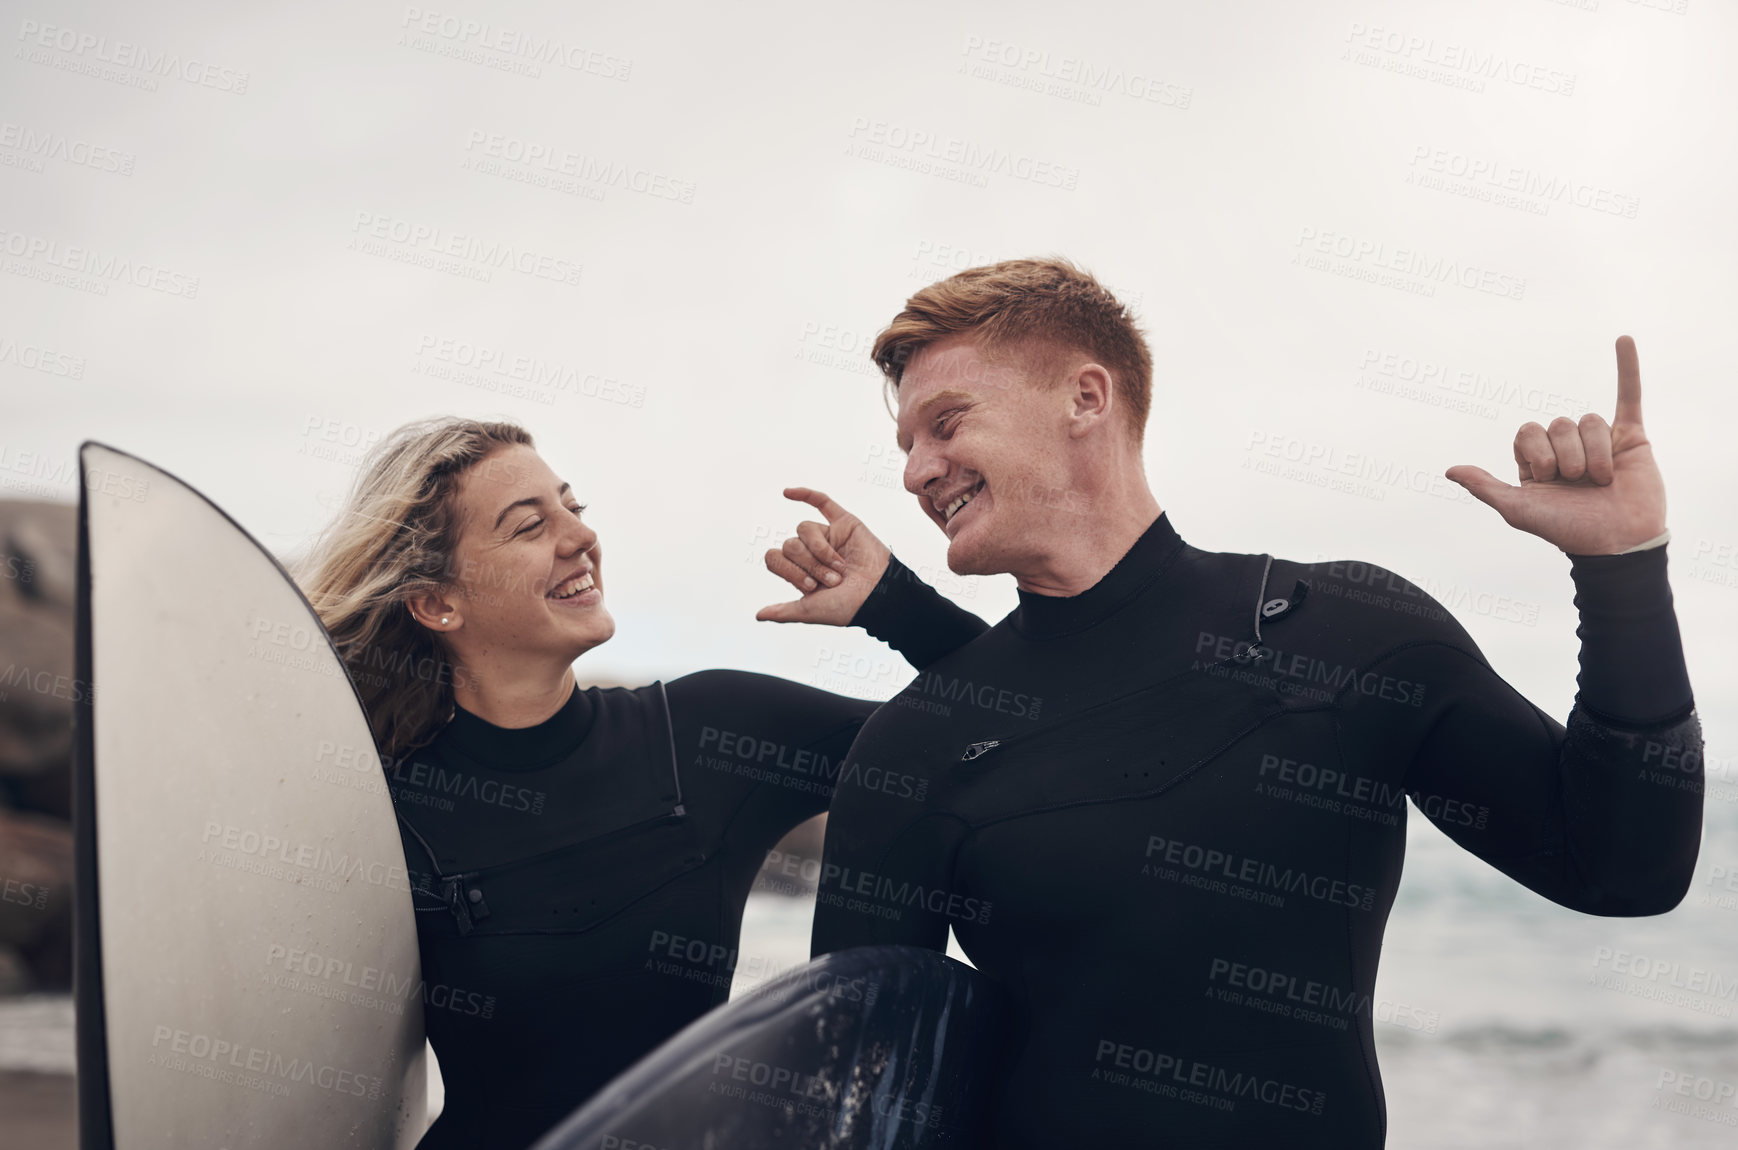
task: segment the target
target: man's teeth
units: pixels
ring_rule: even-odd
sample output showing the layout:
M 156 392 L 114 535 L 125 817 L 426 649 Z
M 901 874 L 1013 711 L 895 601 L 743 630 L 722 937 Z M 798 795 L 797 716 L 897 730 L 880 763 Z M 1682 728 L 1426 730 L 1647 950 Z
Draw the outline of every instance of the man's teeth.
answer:
M 552 593 L 552 597 L 559 599 L 566 599 L 591 588 L 594 582 L 592 577 L 589 573 L 570 580 L 556 588 Z
M 950 503 L 944 510 L 944 521 L 950 521 L 963 506 L 974 498 L 977 493 L 978 489 L 974 489 L 963 494 Z

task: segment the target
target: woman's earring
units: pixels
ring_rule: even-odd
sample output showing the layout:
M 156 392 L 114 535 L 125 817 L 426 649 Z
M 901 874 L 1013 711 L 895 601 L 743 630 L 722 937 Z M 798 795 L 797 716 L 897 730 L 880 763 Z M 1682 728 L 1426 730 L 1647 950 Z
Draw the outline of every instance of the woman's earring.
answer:
M 450 619 L 447 617 L 442 617 L 441 622 L 444 625 L 450 622 Z

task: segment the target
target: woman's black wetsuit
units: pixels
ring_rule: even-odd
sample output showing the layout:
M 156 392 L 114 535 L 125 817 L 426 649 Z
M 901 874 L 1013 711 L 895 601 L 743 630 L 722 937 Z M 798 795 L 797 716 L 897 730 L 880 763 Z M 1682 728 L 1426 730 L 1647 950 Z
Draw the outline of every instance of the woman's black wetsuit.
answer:
M 433 741 L 386 768 L 416 901 L 426 1030 L 440 1062 L 446 1094 L 443 1111 L 420 1147 L 526 1147 L 636 1059 L 728 996 L 744 902 L 767 852 L 791 827 L 826 808 L 856 731 L 878 704 L 759 674 L 713 669 L 640 688 L 577 689 L 551 719 L 530 728 L 504 730 L 460 708 Z M 878 584 L 875 600 L 901 620 L 886 636 L 917 666 L 971 639 L 984 625 L 912 577 Z
M 1370 1023 L 1382 933 L 1401 875 L 1408 797 L 1451 839 L 1549 900 L 1594 915 L 1652 915 L 1670 909 L 1687 891 L 1697 856 L 1701 816 L 1701 741 L 1661 550 L 1569 559 L 1581 618 L 1580 691 L 1566 728 L 1506 684 L 1443 605 L 1414 584 L 1366 563 L 1303 563 L 1190 548 L 1162 514 L 1099 584 L 1072 598 L 1020 594 L 1020 607 L 983 636 L 930 666 L 865 724 L 831 808 L 813 934 L 815 954 L 872 943 L 945 947 L 949 925 L 979 970 L 1009 990 L 1023 1026 L 993 1125 L 997 1147 L 1379 1147 L 1386 1124 Z M 917 777 L 909 795 L 860 784 L 876 768 Z M 874 634 L 882 618 L 873 598 L 859 619 Z

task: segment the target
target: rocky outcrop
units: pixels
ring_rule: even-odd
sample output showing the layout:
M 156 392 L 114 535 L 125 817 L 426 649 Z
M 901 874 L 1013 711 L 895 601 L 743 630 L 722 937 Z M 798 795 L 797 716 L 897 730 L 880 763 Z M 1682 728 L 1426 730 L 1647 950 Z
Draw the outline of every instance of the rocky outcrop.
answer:
M 32 989 L 63 989 L 71 986 L 72 948 L 72 899 L 74 876 L 72 833 L 66 822 L 44 816 L 0 810 L 0 950 L 9 950 L 18 958 L 13 991 Z
M 69 822 L 73 707 L 85 693 L 74 677 L 73 656 L 76 561 L 76 508 L 69 504 L 0 500 L 0 994 L 70 987 L 71 970 L 72 837 Z M 795 828 L 769 856 L 754 886 L 760 892 L 812 897 L 820 865 L 824 814 Z M 587 678 L 587 685 L 631 685 Z
M 76 552 L 76 509 L 70 504 L 0 500 L 0 804 L 69 818 L 72 702 L 84 693 L 74 681 L 73 647 Z
M 70 986 L 71 950 L 72 838 L 69 823 L 73 705 L 84 692 L 74 680 L 73 653 L 76 558 L 76 508 L 69 504 L 0 500 L 0 992 Z

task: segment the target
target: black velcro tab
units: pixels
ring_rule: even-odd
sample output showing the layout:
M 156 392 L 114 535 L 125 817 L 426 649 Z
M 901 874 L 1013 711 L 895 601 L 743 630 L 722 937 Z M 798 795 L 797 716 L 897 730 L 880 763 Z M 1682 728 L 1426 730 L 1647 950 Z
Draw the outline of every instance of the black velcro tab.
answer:
M 1290 598 L 1276 598 L 1267 600 L 1261 607 L 1260 611 L 1263 621 L 1270 621 L 1284 617 L 1299 606 L 1308 594 L 1309 583 L 1299 578 L 1295 584 L 1294 590 Z

